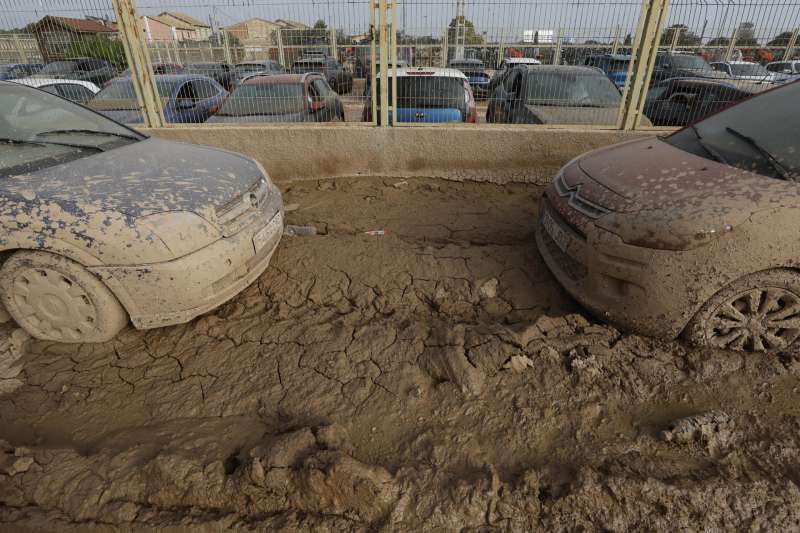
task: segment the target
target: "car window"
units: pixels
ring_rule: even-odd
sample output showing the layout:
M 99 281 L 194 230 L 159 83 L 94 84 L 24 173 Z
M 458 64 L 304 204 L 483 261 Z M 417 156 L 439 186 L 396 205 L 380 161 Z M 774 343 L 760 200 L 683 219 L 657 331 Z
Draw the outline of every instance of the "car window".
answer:
M 591 70 L 537 70 L 528 72 L 526 83 L 526 94 L 521 96 L 525 98 L 526 103 L 533 105 L 553 105 L 575 107 L 614 107 L 619 105 L 621 98 L 620 92 L 607 76 L 597 71 Z
M 80 71 L 84 72 L 88 72 L 94 70 L 94 68 L 91 61 L 83 61 L 78 63 L 77 68 Z
M 60 94 L 56 85 L 45 85 L 47 86 L 43 86 L 39 87 L 39 89 L 48 93 L 56 95 L 60 95 Z
M 217 95 L 219 91 L 218 91 L 217 87 L 207 80 L 196 80 L 192 82 L 195 95 L 199 99 L 205 99 L 210 98 Z
M 59 84 L 55 86 L 58 90 L 58 93 L 63 97 L 78 103 L 84 103 L 89 101 L 94 95 L 94 93 L 84 86 L 75 84 Z
M 197 99 L 194 87 L 193 82 L 185 82 L 180 88 L 176 96 L 176 103 L 189 102 L 194 103 Z
M 774 63 L 766 66 L 767 70 L 773 72 L 781 72 L 786 68 L 786 64 L 784 63 Z
M 519 71 L 512 71 L 507 75 L 503 84 L 504 88 L 507 93 L 516 92 L 512 90 L 516 83 L 517 89 L 519 89 L 519 85 L 520 75 Z
M 647 100 L 656 100 L 660 99 L 664 96 L 667 91 L 669 87 L 669 83 L 663 83 L 658 85 L 654 86 L 648 91 L 647 96 Z
M 314 79 L 311 84 L 311 86 L 316 93 L 319 97 L 323 97 L 330 96 L 332 91 L 324 80 L 320 79 Z

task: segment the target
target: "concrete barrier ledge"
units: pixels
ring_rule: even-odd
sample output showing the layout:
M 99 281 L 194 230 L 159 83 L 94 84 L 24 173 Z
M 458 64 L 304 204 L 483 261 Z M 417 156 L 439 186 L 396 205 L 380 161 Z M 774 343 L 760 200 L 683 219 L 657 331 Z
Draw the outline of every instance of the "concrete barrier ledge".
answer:
M 154 136 L 216 147 L 241 152 L 261 162 L 276 182 L 304 179 L 367 175 L 398 177 L 436 177 L 457 180 L 506 182 L 547 183 L 558 169 L 571 159 L 587 151 L 627 140 L 652 136 L 654 132 L 625 132 L 605 129 L 551 128 L 508 126 L 447 126 L 380 128 L 363 125 L 206 125 L 171 127 L 155 129 L 139 128 L 144 132 Z

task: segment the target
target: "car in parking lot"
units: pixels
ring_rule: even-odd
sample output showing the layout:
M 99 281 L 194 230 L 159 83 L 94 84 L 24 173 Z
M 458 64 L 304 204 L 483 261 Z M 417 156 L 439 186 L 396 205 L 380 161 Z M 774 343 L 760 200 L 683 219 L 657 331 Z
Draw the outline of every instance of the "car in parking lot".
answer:
M 224 88 L 211 78 L 187 74 L 176 75 L 155 75 L 156 87 L 161 98 L 165 120 L 171 123 L 203 123 L 219 109 L 228 94 Z M 107 84 L 87 105 L 118 122 L 132 124 L 141 123 L 143 119 L 131 78 L 120 77 Z
M 346 94 L 351 92 L 353 85 L 353 75 L 345 69 L 343 65 L 337 59 L 314 54 L 313 55 L 302 57 L 294 62 L 291 69 L 291 73 L 299 74 L 310 73 L 319 73 L 323 75 L 330 86 L 334 90 L 339 94 Z
M 588 124 L 607 125 L 616 123 L 621 101 L 620 91 L 599 68 L 576 66 L 535 65 L 531 66 L 518 66 L 511 70 L 504 83 L 495 89 L 487 109 L 487 122 L 514 124 Z
M 12 82 L 40 89 L 62 97 L 80 104 L 85 104 L 101 90 L 93 83 L 87 81 L 60 79 L 36 78 L 27 77 L 19 79 L 11 80 Z
M 770 88 L 771 84 L 734 80 L 714 80 L 698 78 L 673 78 L 651 87 L 648 93 L 643 114 L 656 126 L 685 126 L 728 107 L 734 103 Z
M 224 303 L 246 287 L 266 269 L 282 235 L 283 215 L 281 195 L 259 163 L 236 153 L 146 136 L 57 96 L 18 84 L 0 82 L 0 194 L 5 198 L 0 208 L 0 298 L 12 318 L 35 338 L 63 342 L 101 342 L 111 340 L 130 320 L 136 328 L 145 329 L 183 323 Z
M 450 61 L 449 68 L 457 69 L 464 73 L 468 80 L 472 89 L 474 96 L 479 99 L 486 99 L 489 95 L 490 76 L 486 73 L 483 61 L 476 59 L 461 59 Z
M 728 79 L 730 78 L 726 73 L 714 70 L 706 59 L 698 55 L 684 53 L 668 52 L 661 52 L 657 54 L 655 63 L 651 78 L 651 85 L 657 84 L 667 79 L 679 77 L 688 77 L 718 79 Z
M 218 112 L 207 121 L 209 123 L 254 122 L 326 122 L 345 119 L 344 108 L 338 95 L 330 87 L 321 74 L 286 74 L 264 75 L 256 74 L 245 79 L 229 96 Z
M 584 65 L 601 69 L 619 89 L 623 89 L 627 81 L 628 70 L 631 62 L 631 56 L 622 54 L 603 54 L 599 55 L 594 55 L 587 57 L 584 61 Z
M 475 123 L 477 119 L 476 103 L 466 76 L 460 70 L 439 68 L 414 67 L 410 68 L 397 69 L 397 108 L 395 113 L 389 112 L 390 123 L 441 123 L 460 122 Z M 372 108 L 372 95 L 370 91 L 367 96 L 362 116 L 363 121 L 369 122 L 373 121 Z M 378 78 L 375 93 L 380 96 L 382 79 Z M 380 101 L 376 105 L 376 120 L 380 123 Z M 389 77 L 389 99 L 392 100 L 392 77 Z
M 42 64 L 24 63 L 14 63 L 10 64 L 4 64 L 0 65 L 0 80 L 10 80 L 22 78 L 36 74 L 43 66 Z
M 543 63 L 539 60 L 534 58 L 528 58 L 524 57 L 520 58 L 516 58 L 508 57 L 509 58 L 504 58 L 499 68 L 492 77 L 487 88 L 487 91 L 490 97 L 498 85 L 504 83 L 506 78 L 514 67 L 528 65 L 540 65 Z
M 88 81 L 100 87 L 101 87 L 108 81 L 117 76 L 117 69 L 105 60 L 94 58 L 85 57 L 83 58 L 74 58 L 55 61 L 45 64 L 41 70 L 32 76 L 36 77 L 54 79 L 61 78 L 75 80 Z
M 236 78 L 232 67 L 226 63 L 214 62 L 206 63 L 193 63 L 186 66 L 185 73 L 210 77 L 222 86 L 225 90 L 230 91 L 235 86 Z
M 153 72 L 155 75 L 164 74 L 180 74 L 185 72 L 184 67 L 180 65 L 171 63 L 153 63 L 152 66 Z M 120 76 L 125 77 L 130 77 L 131 75 L 130 69 L 126 69 Z
M 272 60 L 265 60 L 261 61 L 245 61 L 236 64 L 233 69 L 233 73 L 237 83 L 250 75 L 263 73 L 272 74 L 281 74 L 286 72 L 286 70 L 279 62 Z
M 794 236 L 800 220 L 800 153 L 797 149 L 800 115 L 788 112 L 800 96 L 800 82 L 780 85 L 666 137 L 640 139 L 597 150 L 574 159 L 557 174 L 542 200 L 536 239 L 542 256 L 559 282 L 590 311 L 628 331 L 672 339 L 682 334 L 693 343 L 726 349 L 778 353 L 796 345 L 800 335 L 800 275 L 797 271 L 800 243 Z
M 797 76 L 800 76 L 800 60 L 791 60 L 789 61 L 781 61 L 769 63 L 764 67 L 770 72 L 786 76 L 789 79 L 796 79 Z
M 727 74 L 731 79 L 755 81 L 773 82 L 783 78 L 783 76 L 769 71 L 765 67 L 758 63 L 743 61 L 730 61 L 728 62 L 719 62 L 711 63 L 712 68 L 720 72 Z

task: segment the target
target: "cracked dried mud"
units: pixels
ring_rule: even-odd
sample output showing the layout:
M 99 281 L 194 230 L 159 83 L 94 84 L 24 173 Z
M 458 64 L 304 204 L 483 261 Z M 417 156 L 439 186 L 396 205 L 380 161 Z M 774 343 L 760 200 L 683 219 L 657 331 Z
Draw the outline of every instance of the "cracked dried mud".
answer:
M 21 351 L 5 329 L 0 372 L 0 530 L 38 531 L 192 530 L 345 531 L 470 531 L 797 530 L 800 526 L 800 356 L 772 357 L 703 350 L 621 333 L 591 318 L 561 290 L 538 256 L 533 236 L 541 187 L 407 179 L 356 178 L 283 184 L 286 203 L 299 204 L 287 217 L 287 224 L 316 226 L 320 235 L 284 238 L 269 268 L 255 284 L 221 308 L 186 325 L 144 332 L 126 329 L 115 341 L 101 345 L 62 345 L 28 340 Z

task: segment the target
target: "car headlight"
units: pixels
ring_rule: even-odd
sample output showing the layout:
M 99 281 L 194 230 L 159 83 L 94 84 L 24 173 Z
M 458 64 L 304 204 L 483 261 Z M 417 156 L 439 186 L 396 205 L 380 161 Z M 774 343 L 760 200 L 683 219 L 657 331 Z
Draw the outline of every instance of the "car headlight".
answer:
M 187 255 L 213 243 L 222 237 L 220 231 L 200 216 L 194 213 L 186 211 L 177 211 L 154 214 L 139 218 L 136 222 L 146 225 L 164 243 L 175 258 Z

